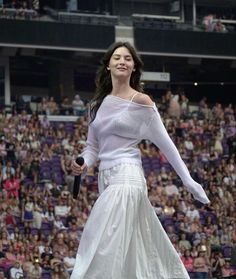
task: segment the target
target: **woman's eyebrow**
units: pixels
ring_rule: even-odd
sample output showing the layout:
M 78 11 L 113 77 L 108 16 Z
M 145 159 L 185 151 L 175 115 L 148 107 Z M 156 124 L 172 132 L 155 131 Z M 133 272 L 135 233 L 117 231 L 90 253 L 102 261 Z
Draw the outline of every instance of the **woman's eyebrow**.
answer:
M 120 57 L 122 55 L 120 54 L 113 54 L 113 56 Z M 127 58 L 128 57 L 133 57 L 129 54 L 123 56 Z

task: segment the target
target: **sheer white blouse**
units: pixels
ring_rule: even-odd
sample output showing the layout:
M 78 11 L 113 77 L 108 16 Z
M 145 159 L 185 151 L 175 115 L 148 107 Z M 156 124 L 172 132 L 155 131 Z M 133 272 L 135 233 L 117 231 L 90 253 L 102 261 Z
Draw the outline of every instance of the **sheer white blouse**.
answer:
M 192 194 L 197 199 L 203 203 L 208 203 L 209 201 L 201 185 L 193 180 L 175 145 L 169 136 L 163 124 L 159 113 L 155 104 L 153 106 L 140 104 L 135 102 L 111 95 L 107 95 L 99 108 L 95 120 L 89 126 L 88 135 L 85 149 L 81 155 L 83 156 L 86 164 L 90 167 L 98 160 L 100 160 L 99 170 L 108 169 L 123 162 L 141 164 L 141 153 L 137 145 L 141 140 L 145 139 L 149 140 L 157 146 L 162 151 L 181 179 L 183 183 Z

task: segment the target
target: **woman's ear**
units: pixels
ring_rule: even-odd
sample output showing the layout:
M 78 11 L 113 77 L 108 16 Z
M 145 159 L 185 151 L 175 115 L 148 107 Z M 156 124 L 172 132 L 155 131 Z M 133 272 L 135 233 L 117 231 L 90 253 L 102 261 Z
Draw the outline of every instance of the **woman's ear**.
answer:
M 110 67 L 107 67 L 108 72 L 110 69 Z

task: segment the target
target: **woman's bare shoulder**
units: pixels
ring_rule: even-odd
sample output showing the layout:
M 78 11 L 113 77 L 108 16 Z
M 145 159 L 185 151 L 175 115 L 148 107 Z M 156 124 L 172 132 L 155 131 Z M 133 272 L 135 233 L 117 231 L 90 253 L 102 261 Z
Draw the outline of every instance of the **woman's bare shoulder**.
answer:
M 133 99 L 133 102 L 143 105 L 153 106 L 154 102 L 152 100 L 149 96 L 150 95 L 144 94 L 146 93 L 137 92 L 137 93 Z

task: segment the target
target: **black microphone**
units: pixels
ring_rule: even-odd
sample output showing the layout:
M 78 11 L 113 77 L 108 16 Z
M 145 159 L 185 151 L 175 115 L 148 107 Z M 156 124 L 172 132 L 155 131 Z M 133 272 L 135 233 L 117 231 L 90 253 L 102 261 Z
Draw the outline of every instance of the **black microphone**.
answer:
M 80 187 L 81 178 L 81 175 L 76 175 L 74 179 L 73 193 L 73 197 L 75 200 L 78 196 Z M 75 161 L 78 165 L 82 166 L 84 163 L 84 158 L 82 157 L 77 157 Z

